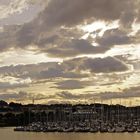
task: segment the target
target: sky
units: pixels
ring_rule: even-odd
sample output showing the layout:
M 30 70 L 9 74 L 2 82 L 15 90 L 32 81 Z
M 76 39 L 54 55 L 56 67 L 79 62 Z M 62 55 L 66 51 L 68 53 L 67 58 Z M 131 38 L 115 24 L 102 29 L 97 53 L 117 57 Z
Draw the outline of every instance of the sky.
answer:
M 25 104 L 31 103 L 34 99 L 35 103 L 45 104 L 68 103 L 76 104 L 79 103 L 85 103 L 89 104 L 99 102 L 129 105 L 140 105 L 140 23 L 140 0 L 59 0 L 0 0 L 0 82 L 0 99 L 9 102 L 13 101 Z

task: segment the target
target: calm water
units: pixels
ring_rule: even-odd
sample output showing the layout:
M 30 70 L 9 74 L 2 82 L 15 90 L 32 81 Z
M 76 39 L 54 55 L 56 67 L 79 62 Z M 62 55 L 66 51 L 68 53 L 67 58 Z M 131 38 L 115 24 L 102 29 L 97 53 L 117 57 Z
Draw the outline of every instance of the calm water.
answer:
M 50 133 L 40 133 L 24 132 L 15 132 L 14 133 L 13 128 L 0 128 L 0 140 L 140 140 L 140 133 L 120 133 L 122 134 L 116 133 L 118 134 L 104 133 L 100 134 L 100 133 L 82 133 Z

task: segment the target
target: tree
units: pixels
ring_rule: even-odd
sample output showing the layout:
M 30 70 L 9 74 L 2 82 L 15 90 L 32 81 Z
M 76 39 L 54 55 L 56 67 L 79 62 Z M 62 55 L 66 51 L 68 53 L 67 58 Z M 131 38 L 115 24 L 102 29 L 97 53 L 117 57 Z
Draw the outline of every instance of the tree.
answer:
M 0 107 L 8 106 L 8 103 L 2 100 L 0 100 Z

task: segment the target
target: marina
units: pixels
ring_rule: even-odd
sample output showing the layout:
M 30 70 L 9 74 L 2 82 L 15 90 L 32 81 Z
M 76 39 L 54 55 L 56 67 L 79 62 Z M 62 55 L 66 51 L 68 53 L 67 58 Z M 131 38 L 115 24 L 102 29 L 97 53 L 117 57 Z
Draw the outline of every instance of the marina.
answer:
M 121 123 L 117 124 L 105 123 L 97 123 L 92 125 L 87 122 L 88 123 L 65 123 L 67 122 L 61 123 L 46 123 L 44 124 L 40 122 L 36 122 L 36 123 L 29 124 L 28 126 L 22 126 L 14 128 L 14 131 L 18 131 L 33 132 L 85 132 L 98 133 L 96 132 L 105 133 L 122 133 L 126 132 L 131 133 L 137 132 L 138 134 L 140 131 L 140 127 L 139 123 L 135 122 L 135 124 L 127 124 Z
M 36 109 L 35 107 L 30 108 L 28 114 L 28 124 L 24 125 L 18 126 L 14 129 L 14 131 L 35 132 L 83 132 L 98 133 L 96 132 L 105 133 L 125 133 L 123 132 L 132 133 L 136 132 L 139 133 L 140 131 L 140 118 L 139 120 L 140 115 L 139 113 L 140 109 L 138 105 L 138 107 L 127 107 L 119 105 L 94 104 L 90 104 L 92 105 L 58 105 L 44 106 L 44 108 L 41 106 Z

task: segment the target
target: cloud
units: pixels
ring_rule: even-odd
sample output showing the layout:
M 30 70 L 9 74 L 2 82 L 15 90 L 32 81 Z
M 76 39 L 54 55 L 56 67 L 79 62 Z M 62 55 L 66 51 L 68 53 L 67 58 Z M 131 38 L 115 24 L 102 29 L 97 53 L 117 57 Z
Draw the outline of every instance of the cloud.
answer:
M 5 101 L 9 100 L 13 100 L 18 101 L 26 100 L 29 99 L 27 100 L 32 99 L 30 94 L 24 91 L 20 91 L 18 92 L 12 92 L 8 93 L 10 92 L 5 93 L 1 93 L 0 96 L 0 98 L 3 100 L 7 100 Z
M 123 99 L 138 98 L 140 97 L 140 87 L 138 86 L 139 87 L 134 87 L 127 89 L 126 89 L 121 92 L 105 92 L 97 93 L 93 93 L 93 91 L 89 92 L 89 91 L 86 93 L 73 93 L 68 91 L 64 91 L 54 94 L 57 96 L 54 98 L 59 98 L 60 101 L 64 101 L 64 102 L 68 101 L 68 102 L 72 103 L 76 102 L 77 104 L 80 100 L 81 104 L 83 101 L 85 104 L 85 101 L 89 103 L 89 102 L 93 101 L 92 102 L 96 100 L 104 100 L 119 99 Z
M 66 78 L 79 78 L 86 77 L 90 76 L 81 72 L 89 70 L 92 73 L 104 73 L 119 72 L 128 70 L 128 68 L 126 64 L 118 59 L 113 57 L 98 58 L 94 58 L 82 57 L 80 58 L 76 58 L 65 61 L 64 61 L 60 64 L 59 64 L 56 62 L 47 63 L 35 65 L 25 65 L 25 71 L 27 71 L 29 70 L 29 76 L 28 73 L 27 74 L 29 77 L 31 76 L 32 78 L 32 74 L 30 75 L 30 70 L 31 70 L 31 74 L 33 72 L 36 77 L 36 78 L 43 79 L 59 77 Z M 38 70 L 33 70 L 29 68 L 36 68 L 37 66 Z M 35 74 L 33 71 L 36 71 Z M 24 70 L 24 66 L 22 66 L 23 68 Z M 26 69 L 27 66 L 28 69 Z M 21 67 L 19 66 L 19 68 Z M 26 75 L 26 73 L 24 74 Z
M 66 79 L 79 79 L 84 78 L 89 76 L 88 74 L 80 73 L 82 72 L 71 71 L 67 71 L 62 65 L 57 62 L 47 62 L 49 63 L 32 64 L 24 65 L 20 65 L 12 66 L 14 65 L 8 66 L 0 67 L 0 78 L 1 76 L 0 84 L 0 88 L 3 89 L 23 88 L 24 87 L 29 86 L 32 84 L 36 84 L 44 81 L 45 84 L 46 80 L 50 80 L 49 79 L 54 82 L 57 78 Z
M 139 81 L 135 83 L 135 77 L 129 80 L 125 77 L 132 75 L 132 71 L 128 73 L 130 67 L 129 66 L 133 64 L 134 68 L 139 67 L 133 63 L 126 57 L 127 61 L 118 57 L 109 57 L 95 58 L 83 57 L 80 55 L 98 54 L 102 54 L 117 45 L 125 46 L 131 44 L 135 45 L 139 44 L 140 33 L 138 31 L 132 34 L 132 23 L 139 23 L 140 19 L 139 0 L 134 1 L 130 0 L 67 0 L 45 0 L 13 0 L 15 1 L 8 0 L 2 1 L 0 3 L 2 3 L 1 18 L 9 18 L 9 20 L 3 20 L 3 24 L 13 19 L 15 23 L 14 17 L 18 20 L 17 16 L 27 13 L 30 8 L 34 11 L 31 7 L 42 3 L 44 9 L 35 17 L 31 13 L 32 20 L 25 23 L 21 24 L 22 21 L 16 22 L 17 25 L 5 25 L 1 31 L 0 29 L 0 52 L 10 50 L 14 50 L 14 51 L 23 49 L 45 54 L 50 57 L 61 57 L 64 61 L 60 63 L 56 62 L 27 65 L 8 66 L 4 67 L 0 67 L 0 87 L 1 91 L 8 89 L 13 89 L 27 87 L 23 89 L 36 90 L 34 87 L 40 88 L 46 82 L 48 89 L 61 91 L 64 90 L 68 90 L 83 89 L 91 85 L 91 81 L 95 84 L 91 86 L 96 86 L 100 89 L 105 86 L 120 85 L 125 81 L 126 85 L 131 86 L 138 83 Z M 96 96 L 104 99 L 128 97 L 132 97 L 130 92 L 127 89 L 123 94 L 117 93 L 113 93 L 95 94 L 94 96 L 91 94 L 78 94 L 63 92 L 54 96 L 54 98 L 62 98 L 54 100 L 46 95 L 38 94 L 38 96 L 34 93 L 35 98 L 41 100 L 48 99 L 48 102 L 62 102 L 64 98 L 66 100 L 70 99 L 75 101 L 84 98 L 84 96 L 89 99 Z M 95 21 L 103 21 L 107 27 L 102 36 L 98 35 L 105 29 L 100 29 L 94 32 L 96 37 L 92 38 L 92 33 L 88 33 L 91 38 L 83 39 L 82 38 L 86 33 L 78 28 L 82 27 Z M 17 98 L 17 100 L 30 98 L 34 94 L 29 95 L 29 93 L 11 93 L 9 97 L 12 99 Z M 112 29 L 109 26 L 118 21 L 119 26 Z M 8 93 L 0 96 L 8 100 Z M 137 89 L 132 90 L 136 90 L 136 93 L 132 95 L 138 97 Z M 15 78 L 15 80 L 7 78 L 10 77 Z M 9 1 L 12 3 L 9 5 Z M 37 15 L 38 12 L 35 10 Z
M 21 91 L 17 92 L 14 92 L 0 93 L 0 99 L 5 100 L 9 101 L 8 100 L 20 101 L 31 100 L 32 102 L 33 99 L 37 101 L 40 100 L 49 99 L 53 97 L 46 95 L 45 95 L 38 93 L 39 94 L 35 93 L 29 93 L 25 91 Z
M 80 89 L 85 87 L 89 85 L 89 81 L 85 81 L 71 80 L 65 80 L 65 81 L 54 83 L 58 86 L 56 88 L 65 90 L 68 89 Z
M 27 8 L 27 3 L 26 2 L 28 1 L 24 0 L 19 0 L 21 1 L 17 0 L 11 1 L 12 0 L 7 0 L 3 1 L 3 0 L 0 2 L 1 6 L 0 5 L 1 12 L 0 10 L 1 17 L 0 18 L 5 18 L 13 14 L 18 12 L 18 13 L 22 12 L 23 9 Z
M 6 89 L 6 88 L 10 89 L 15 88 L 22 88 L 27 86 L 39 84 L 41 81 L 41 84 L 46 83 L 46 80 L 49 80 L 49 83 L 52 82 L 56 85 L 52 87 L 54 88 L 63 89 L 77 89 L 84 88 L 90 85 L 91 80 L 82 81 L 86 79 L 92 79 L 93 83 L 95 84 L 99 82 L 99 80 L 94 81 L 95 79 L 93 78 L 100 77 L 96 75 L 100 72 L 103 76 L 99 78 L 103 79 L 102 78 L 107 76 L 112 84 L 116 82 L 121 82 L 116 80 L 117 79 L 119 80 L 118 76 L 116 77 L 111 77 L 106 74 L 114 74 L 118 72 L 124 72 L 129 70 L 128 66 L 122 61 L 118 59 L 113 57 L 97 58 L 79 57 L 81 58 L 76 58 L 67 60 L 60 63 L 58 62 L 51 62 L 35 64 L 22 65 L 18 65 L 14 66 L 13 65 L 9 66 L 0 67 L 0 76 L 1 78 L 0 83 L 1 81 L 0 88 L 2 89 Z M 101 82 L 99 83 L 106 84 L 106 82 Z
M 16 99 L 16 100 L 19 99 L 24 98 L 24 100 L 27 96 L 27 93 L 26 92 L 22 92 L 22 91 L 18 93 L 6 93 L 0 94 L 0 98 L 3 100 Z
M 12 89 L 21 88 L 28 87 L 31 82 L 30 80 L 23 80 L 19 81 L 14 82 L 16 83 L 11 83 L 11 81 L 7 82 L 0 82 L 0 90 L 8 89 Z
M 2 93 L 0 94 L 0 98 L 3 100 L 10 100 L 19 101 L 32 100 L 34 99 L 36 101 L 44 101 L 44 103 L 52 104 L 63 103 L 75 103 L 84 102 L 82 103 L 88 102 L 88 103 L 95 100 L 103 100 L 118 99 L 122 99 L 139 98 L 140 96 L 140 88 L 138 85 L 137 87 L 133 87 L 126 89 L 121 92 L 107 92 L 95 93 L 91 93 L 94 91 L 87 91 L 87 93 L 74 93 L 67 91 L 63 91 L 58 93 L 52 94 L 54 95 L 49 95 L 37 93 L 30 93 L 23 91 L 7 93 Z
M 96 42 L 102 46 L 108 46 L 108 48 L 111 48 L 112 46 L 117 45 L 121 45 L 133 43 L 131 36 L 129 36 L 126 34 L 128 33 L 117 28 L 114 29 L 112 29 L 105 31 L 102 37 L 98 37 L 96 38 Z M 110 45 L 111 47 L 109 47 Z
M 98 73 L 103 72 L 103 73 L 118 72 L 124 71 L 128 70 L 127 66 L 122 62 L 119 60 L 112 57 L 108 57 L 104 58 L 98 58 L 91 60 L 93 59 L 88 59 L 84 61 L 83 70 L 85 66 L 87 70 L 88 69 L 93 72 Z
M 10 4 L 8 3 L 12 0 L 1 0 L 0 3 L 1 5 L 5 5 Z
M 41 71 L 40 74 L 39 72 L 37 76 L 36 74 L 36 78 L 38 79 L 42 79 L 57 78 L 83 78 L 89 76 L 86 74 L 82 74 L 74 72 L 66 72 L 62 70 L 64 69 L 59 69 L 59 67 L 57 68 L 58 67 L 54 68 L 51 68 L 45 71 Z
M 0 32 L 0 50 L 1 52 L 6 51 L 11 48 L 14 47 L 15 47 L 16 41 L 16 33 L 18 30 L 18 26 L 14 25 L 16 26 L 7 26 L 5 27 L 3 32 Z
M 59 66 L 58 63 L 59 62 L 50 62 L 46 63 L 33 64 L 21 65 L 17 65 L 15 66 L 13 65 L 0 67 L 0 73 L 1 75 L 5 75 L 5 76 L 7 75 L 16 76 L 18 77 L 19 75 L 22 76 L 26 75 L 30 73 L 34 74 L 35 72 L 35 74 L 44 70 L 48 70 L 46 69 L 51 68 Z
M 81 70 L 85 71 L 89 70 L 90 72 L 95 73 L 104 73 L 119 72 L 128 70 L 128 69 L 127 65 L 118 59 L 113 57 L 97 58 L 93 59 L 93 58 L 84 57 L 82 58 L 76 58 L 65 62 L 64 60 L 64 64 L 61 65 L 64 65 L 69 70 L 77 69 L 78 70 L 83 71 Z
M 53 46 L 50 48 L 46 49 L 46 51 L 48 54 L 49 55 L 55 57 L 69 57 L 85 54 L 91 54 L 102 53 L 109 49 L 109 47 L 97 46 L 90 45 L 92 44 L 86 40 L 80 39 L 74 39 L 70 40 L 70 38 L 68 42 L 68 40 L 63 42 L 63 43 L 57 46 L 57 45 L 53 47 Z
M 78 94 L 73 94 L 67 91 L 62 91 L 61 93 L 57 93 L 57 96 L 61 97 L 63 99 L 67 99 L 71 100 L 72 99 L 77 99 L 81 98 L 81 94 L 76 95 Z
M 63 99 L 64 100 L 72 100 L 85 99 L 90 99 L 95 96 L 94 95 L 94 94 L 91 93 L 87 94 L 83 94 L 77 93 L 79 94 L 69 92 L 67 91 L 63 91 L 61 92 L 56 94 L 56 96 L 57 96 Z
M 48 4 L 45 0 L 46 7 L 37 17 L 30 22 L 24 24 L 20 26 L 11 26 L 5 27 L 3 32 L 0 35 L 0 51 L 4 51 L 10 48 L 16 48 L 29 49 L 30 45 L 36 47 L 33 49 L 40 51 L 40 52 L 44 51 L 49 55 L 55 57 L 63 57 L 74 56 L 82 54 L 89 54 L 102 53 L 111 48 L 108 45 L 122 44 L 129 43 L 129 39 L 127 35 L 126 35 L 121 31 L 114 30 L 104 34 L 105 37 L 101 39 L 98 39 L 98 42 L 102 44 L 106 44 L 106 46 L 99 45 L 98 47 L 92 45 L 87 41 L 78 39 L 81 37 L 75 38 L 74 34 L 75 30 L 72 31 L 74 39 L 68 37 L 67 33 L 67 40 L 63 34 L 62 36 L 62 32 L 54 27 L 67 27 L 67 29 L 70 33 L 71 28 L 68 27 L 76 27 L 75 25 L 83 24 L 84 21 L 88 21 L 94 19 L 91 21 L 100 20 L 104 20 L 108 22 L 121 19 L 123 24 L 132 22 L 134 18 L 130 18 L 128 15 L 136 18 L 137 14 L 134 12 L 138 10 L 137 9 L 136 2 L 128 0 L 80 0 L 75 1 L 55 0 L 50 0 Z M 57 34 L 62 37 L 60 39 L 52 38 L 50 40 L 50 34 L 54 35 Z M 51 41 L 52 42 L 50 46 L 47 43 Z M 28 4 L 26 0 L 22 1 Z M 64 41 L 60 43 L 63 38 Z M 59 39 L 59 45 L 57 43 Z M 53 40 L 57 40 L 56 42 Z
M 98 20 L 107 20 L 105 21 L 112 20 L 116 20 L 120 18 L 125 13 L 131 13 L 135 12 L 133 11 L 135 2 L 133 1 L 127 0 L 121 1 L 123 0 L 79 0 L 75 1 L 55 0 L 51 0 L 45 10 L 40 14 L 40 18 L 45 20 L 45 24 L 46 22 L 48 26 L 60 26 L 64 25 L 69 26 L 81 23 L 82 22 L 88 20 L 92 18 Z
M 34 51 L 41 53 L 45 53 L 49 56 L 56 58 L 57 57 L 61 58 L 74 57 L 79 55 L 94 54 L 100 54 L 105 52 L 115 45 L 125 45 L 139 43 L 139 40 L 137 36 L 139 34 L 131 36 L 127 34 L 129 33 L 128 32 L 122 31 L 118 28 L 112 29 L 105 31 L 102 37 L 97 36 L 97 38 L 95 38 L 95 43 L 97 43 L 97 45 L 92 45 L 92 42 L 89 40 L 80 39 L 80 36 L 84 33 L 77 32 L 79 33 L 75 34 L 73 29 L 69 30 L 61 31 L 61 29 L 56 33 L 54 32 L 50 34 L 45 32 L 45 33 L 42 32 L 43 35 L 40 36 L 40 31 L 35 30 L 33 26 L 29 24 L 26 24 L 22 27 L 18 26 L 14 26 L 5 28 L 4 32 L 0 32 L 0 49 L 1 51 L 5 51 L 11 49 L 18 49 L 18 48 L 31 50 Z M 30 49 L 31 47 L 32 45 L 32 49 Z
M 92 95 L 96 98 L 103 99 L 103 100 L 116 99 L 124 99 L 135 98 L 139 98 L 140 96 L 140 87 L 139 86 L 137 87 L 133 87 L 126 89 L 121 92 L 105 92 L 99 93 Z
M 21 25 L 29 22 L 33 20 L 40 12 L 41 11 L 44 9 L 44 5 L 48 4 L 47 3 L 47 0 L 17 0 L 1 0 L 0 3 L 0 15 L 1 13 L 0 22 L 0 26 L 9 25 Z
M 38 0 L 40 1 L 34 0 L 1 0 L 0 3 L 0 11 L 1 9 L 0 14 L 1 14 L 0 21 L 2 21 L 2 20 L 10 17 L 14 15 L 15 14 L 21 14 L 25 11 L 37 4 L 39 4 L 37 5 L 44 3 L 42 4 L 47 4 L 47 0 L 45 0 L 43 3 L 43 0 Z

